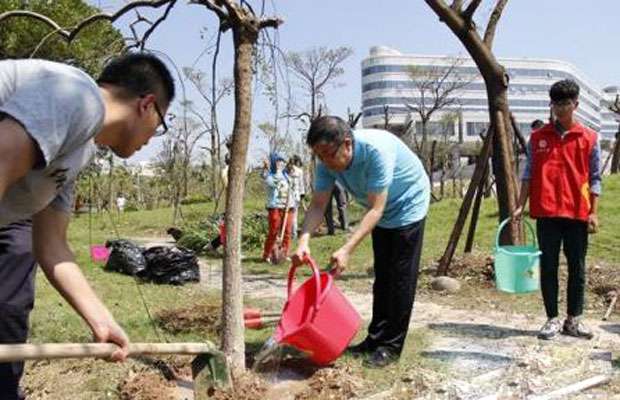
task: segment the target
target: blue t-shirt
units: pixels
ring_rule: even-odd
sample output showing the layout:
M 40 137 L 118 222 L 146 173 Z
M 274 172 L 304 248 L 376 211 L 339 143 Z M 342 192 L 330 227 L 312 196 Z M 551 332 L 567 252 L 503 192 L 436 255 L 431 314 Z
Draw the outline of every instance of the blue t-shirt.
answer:
M 395 228 L 402 227 L 421 220 L 425 217 L 428 211 L 430 199 L 430 186 L 428 177 L 418 157 L 398 138 L 389 132 L 376 129 L 360 129 L 353 132 L 354 142 L 353 158 L 348 168 L 341 172 L 332 171 L 319 161 L 317 165 L 315 181 L 315 190 L 319 192 L 330 192 L 335 180 L 341 183 L 346 189 L 361 204 L 368 208 L 368 193 L 382 193 L 387 189 L 388 194 L 387 201 L 382 218 L 377 225 L 384 228 Z

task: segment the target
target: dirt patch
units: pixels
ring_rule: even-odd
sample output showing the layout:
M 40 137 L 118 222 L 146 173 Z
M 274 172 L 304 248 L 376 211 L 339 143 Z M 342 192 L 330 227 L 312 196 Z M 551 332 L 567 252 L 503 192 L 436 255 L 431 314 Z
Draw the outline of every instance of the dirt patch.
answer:
M 417 398 L 431 394 L 438 397 L 451 397 L 447 394 L 452 391 L 444 385 L 445 378 L 436 372 L 425 369 L 417 368 L 402 376 L 397 380 L 389 391 L 389 396 L 384 398 L 396 400 L 408 400 L 413 398 Z
M 492 256 L 482 253 L 471 253 L 454 257 L 449 268 L 448 275 L 462 281 L 468 281 L 476 284 L 482 288 L 489 288 L 494 287 L 494 260 Z
M 26 363 L 25 374 L 21 383 L 28 399 L 33 400 L 67 399 L 76 400 L 86 400 L 104 398 L 117 399 L 117 383 L 121 381 L 122 377 L 127 375 L 131 367 L 131 362 L 123 364 L 110 363 L 100 360 L 82 359 L 74 360 L 50 360 L 30 361 Z
M 360 396 L 368 382 L 358 375 L 354 369 L 349 366 L 337 366 L 329 368 L 324 368 L 317 371 L 307 382 L 307 387 L 295 396 L 295 400 L 349 399 L 356 398 Z
M 594 264 L 587 271 L 587 282 L 588 288 L 598 295 L 604 296 L 609 292 L 613 290 L 620 291 L 620 275 L 617 273 L 618 269 L 618 265 Z
M 129 375 L 119 386 L 120 398 L 123 400 L 175 400 L 174 392 L 175 384 L 165 379 L 159 373 L 150 371 L 135 373 L 131 371 Z
M 220 305 L 206 304 L 198 304 L 191 307 L 159 311 L 156 315 L 156 321 L 162 328 L 174 334 L 193 331 L 205 333 L 219 334 L 221 327 L 220 317 L 221 309 Z
M 254 373 L 248 372 L 234 378 L 234 383 L 233 388 L 227 389 L 221 389 L 215 388 L 210 391 L 209 396 L 216 400 L 247 400 L 264 399 L 269 387 L 269 384 Z

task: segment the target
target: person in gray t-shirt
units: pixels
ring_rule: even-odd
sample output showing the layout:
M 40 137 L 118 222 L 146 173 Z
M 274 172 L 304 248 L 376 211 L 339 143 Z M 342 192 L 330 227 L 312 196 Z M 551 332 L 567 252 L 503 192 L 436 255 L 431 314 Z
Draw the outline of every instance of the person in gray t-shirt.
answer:
M 0 60 L 0 343 L 21 343 L 27 340 L 29 311 L 33 308 L 35 263 L 39 264 L 50 282 L 80 315 L 91 329 L 96 341 L 116 343 L 120 347 L 112 356 L 112 360 L 123 360 L 127 355 L 128 337 L 86 281 L 67 243 L 67 229 L 73 198 L 73 191 L 77 174 L 92 161 L 97 145 L 109 148 L 117 155 L 126 159 L 149 141 L 157 133 L 164 133 L 167 129 L 164 116 L 174 96 L 174 82 L 167 68 L 158 58 L 146 53 L 130 53 L 110 61 L 96 82 L 79 69 L 63 64 L 41 60 Z M 24 363 L 0 363 L 0 392 L 4 399 L 21 398 L 18 387 Z

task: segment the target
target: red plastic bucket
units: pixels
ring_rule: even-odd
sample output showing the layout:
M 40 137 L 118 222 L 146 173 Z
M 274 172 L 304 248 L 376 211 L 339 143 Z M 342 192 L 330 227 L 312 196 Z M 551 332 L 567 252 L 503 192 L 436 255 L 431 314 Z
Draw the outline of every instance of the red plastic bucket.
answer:
M 308 256 L 303 262 L 312 268 L 313 276 L 307 280 L 293 292 L 292 288 L 296 269 L 298 265 L 293 264 L 289 272 L 288 281 L 288 296 L 278 325 L 276 329 L 275 338 L 278 343 L 291 345 L 301 351 L 309 354 L 309 358 L 318 365 L 327 365 L 340 356 L 344 351 L 356 334 L 361 325 L 361 317 L 340 290 L 335 286 L 333 276 L 326 272 L 320 272 L 315 262 Z
M 103 245 L 91 245 L 90 248 L 90 252 L 91 258 L 93 262 L 99 262 L 106 263 L 110 254 L 110 250 Z

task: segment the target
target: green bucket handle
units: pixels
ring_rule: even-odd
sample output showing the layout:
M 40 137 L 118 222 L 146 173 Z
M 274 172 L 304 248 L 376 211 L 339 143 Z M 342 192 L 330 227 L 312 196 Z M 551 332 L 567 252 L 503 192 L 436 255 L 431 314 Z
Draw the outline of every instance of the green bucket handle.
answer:
M 500 234 L 507 223 L 513 219 L 510 217 L 502 221 L 499 226 L 496 235 L 495 245 L 497 250 L 499 251 L 508 252 L 502 248 L 499 244 L 499 240 Z M 533 226 L 531 224 L 527 219 L 523 218 L 524 225 L 528 227 L 530 234 L 532 238 L 532 246 L 537 248 L 536 238 Z M 538 250 L 537 254 L 530 254 L 533 255 L 538 255 L 543 254 Z M 509 252 L 514 254 L 514 252 Z

